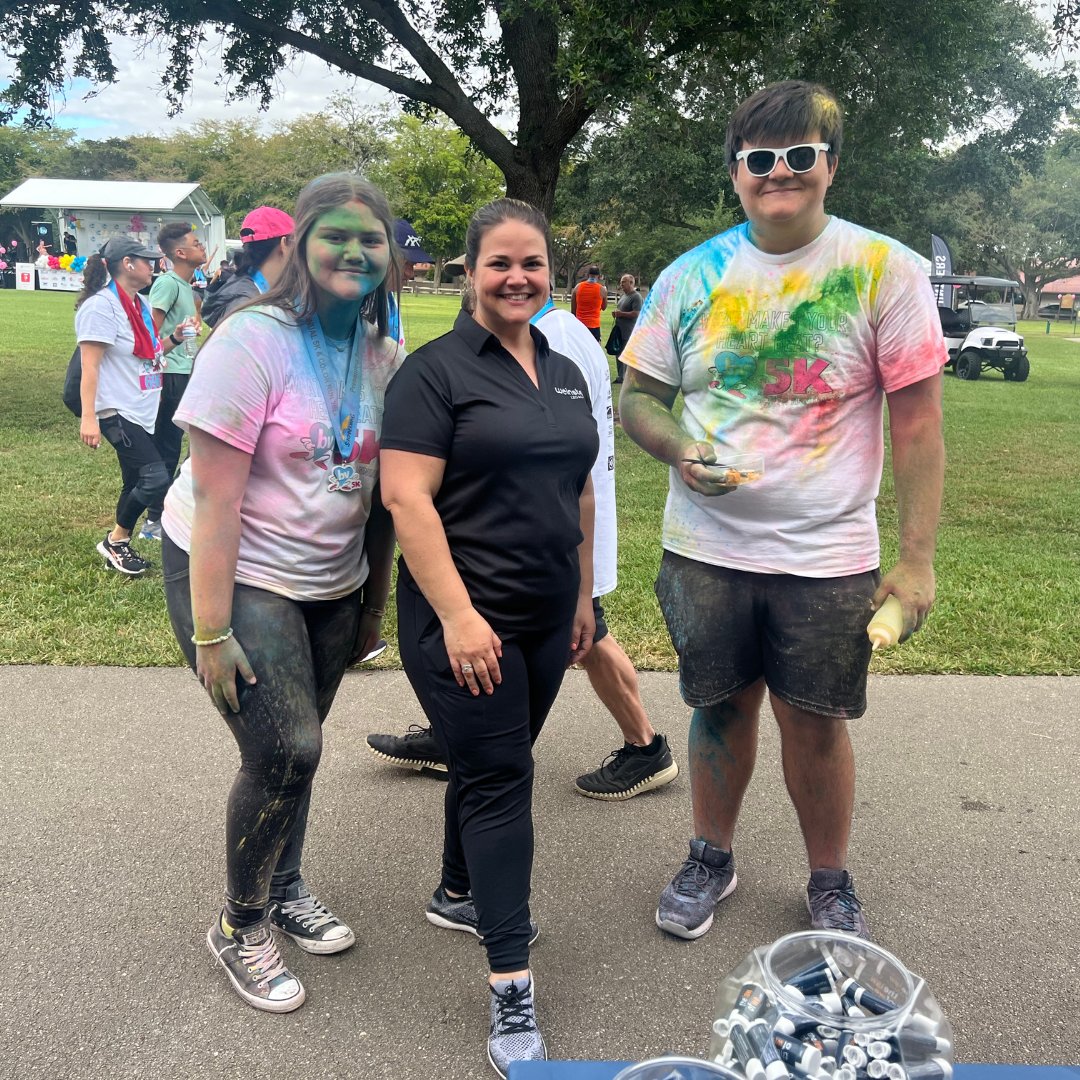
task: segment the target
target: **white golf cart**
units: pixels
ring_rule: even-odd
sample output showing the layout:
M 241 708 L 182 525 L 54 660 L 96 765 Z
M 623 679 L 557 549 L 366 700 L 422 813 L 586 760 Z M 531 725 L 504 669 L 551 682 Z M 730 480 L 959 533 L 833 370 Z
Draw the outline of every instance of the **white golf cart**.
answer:
M 939 314 L 951 365 L 959 379 L 976 380 L 983 370 L 994 369 L 1001 371 L 1007 381 L 1025 381 L 1029 374 L 1029 361 L 1023 337 L 1016 333 L 1016 305 L 1021 299 L 1020 284 L 1014 280 L 979 276 L 933 276 L 929 279 L 939 298 Z

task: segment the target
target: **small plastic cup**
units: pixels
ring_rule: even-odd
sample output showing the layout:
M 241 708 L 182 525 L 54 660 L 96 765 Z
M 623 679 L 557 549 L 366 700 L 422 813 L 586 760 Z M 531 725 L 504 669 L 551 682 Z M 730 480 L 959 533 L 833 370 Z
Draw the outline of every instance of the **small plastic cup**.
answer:
M 707 467 L 723 471 L 728 482 L 736 486 L 755 481 L 764 476 L 764 458 L 762 454 L 748 453 L 732 454 L 728 448 L 714 445 L 713 449 L 716 456 L 716 463 L 706 463 Z
M 630 1066 L 616 1075 L 615 1080 L 743 1080 L 742 1075 L 717 1063 L 681 1056 L 667 1056 L 642 1062 Z

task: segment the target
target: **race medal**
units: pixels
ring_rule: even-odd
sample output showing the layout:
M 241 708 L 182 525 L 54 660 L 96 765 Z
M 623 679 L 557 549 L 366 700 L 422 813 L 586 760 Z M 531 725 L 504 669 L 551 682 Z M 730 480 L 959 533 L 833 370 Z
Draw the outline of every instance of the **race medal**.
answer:
M 332 466 L 328 479 L 327 488 L 329 492 L 348 492 L 362 488 L 362 477 L 352 463 L 347 463 Z

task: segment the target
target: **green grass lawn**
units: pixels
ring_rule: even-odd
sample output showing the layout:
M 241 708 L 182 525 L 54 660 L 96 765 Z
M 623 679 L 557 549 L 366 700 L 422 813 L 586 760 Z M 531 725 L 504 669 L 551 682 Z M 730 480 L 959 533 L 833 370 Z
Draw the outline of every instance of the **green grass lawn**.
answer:
M 938 564 L 938 604 L 925 630 L 909 643 L 874 658 L 875 671 L 1080 674 L 1080 629 L 1075 613 L 1080 586 L 1080 487 L 1072 471 L 1080 456 L 1080 344 L 1067 339 L 1064 326 L 1022 323 L 1033 365 L 1029 382 L 1014 385 L 993 372 L 972 383 L 946 376 L 945 401 L 948 471 Z M 60 404 L 60 387 L 73 344 L 72 294 L 0 292 L 0 535 L 5 553 L 0 565 L 0 663 L 159 665 L 181 663 L 166 618 L 159 573 L 135 581 L 107 571 L 94 547 L 112 521 L 119 482 L 115 456 L 108 447 L 92 453 L 79 443 L 77 422 Z M 620 589 L 605 601 L 613 631 L 640 668 L 672 669 L 675 660 L 652 592 L 667 472 L 617 432 L 617 469 L 620 533 Z M 404 297 L 407 343 L 412 349 L 449 328 L 458 307 L 456 297 Z M 887 468 L 879 506 L 885 567 L 895 559 L 895 500 Z M 381 664 L 395 664 L 393 651 Z

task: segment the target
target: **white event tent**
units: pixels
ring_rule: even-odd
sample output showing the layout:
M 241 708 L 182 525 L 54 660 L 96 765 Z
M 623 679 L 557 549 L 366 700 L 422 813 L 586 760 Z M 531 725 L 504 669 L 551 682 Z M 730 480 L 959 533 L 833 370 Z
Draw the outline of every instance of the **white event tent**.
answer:
M 129 236 L 155 248 L 157 233 L 168 222 L 189 221 L 215 261 L 226 257 L 224 216 L 197 183 L 68 180 L 64 179 L 36 178 L 25 181 L 0 200 L 0 206 L 13 209 L 29 208 L 42 210 L 55 217 L 58 227 L 57 239 L 67 230 L 75 234 L 80 255 L 88 255 L 99 250 L 108 239 L 117 236 Z M 38 279 L 42 288 L 81 289 L 81 275 L 38 269 Z

